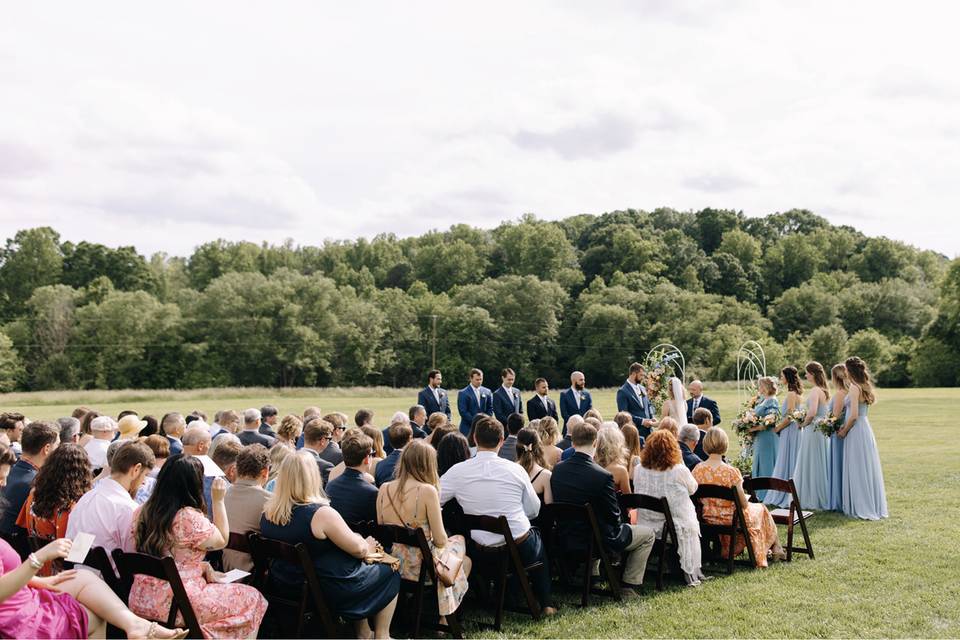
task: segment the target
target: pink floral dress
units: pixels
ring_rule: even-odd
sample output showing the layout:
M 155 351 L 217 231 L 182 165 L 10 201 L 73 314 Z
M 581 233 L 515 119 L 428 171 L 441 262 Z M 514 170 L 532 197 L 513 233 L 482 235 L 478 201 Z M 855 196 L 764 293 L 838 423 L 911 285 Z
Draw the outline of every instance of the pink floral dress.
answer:
M 184 507 L 175 516 L 172 526 L 172 538 L 178 542 L 171 553 L 176 563 L 186 590 L 206 638 L 245 638 L 257 631 L 267 608 L 267 600 L 253 587 L 242 584 L 227 584 L 207 583 L 203 575 L 203 567 L 205 552 L 201 545 L 214 532 L 214 526 L 199 510 Z M 166 621 L 172 600 L 172 592 L 167 581 L 137 574 L 130 593 L 129 608 L 138 615 L 154 620 Z M 182 616 L 178 615 L 177 626 L 183 626 Z M 135 524 L 139 516 L 139 508 L 134 517 Z

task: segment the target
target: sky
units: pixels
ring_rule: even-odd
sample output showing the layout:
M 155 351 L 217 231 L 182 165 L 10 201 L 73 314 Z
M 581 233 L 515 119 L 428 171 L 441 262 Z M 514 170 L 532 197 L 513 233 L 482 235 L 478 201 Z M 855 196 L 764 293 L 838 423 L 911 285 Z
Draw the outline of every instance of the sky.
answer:
M 66 238 L 187 256 L 195 246 L 215 238 L 306 244 L 387 233 L 408 236 L 462 222 L 490 228 L 529 212 L 546 219 L 623 209 L 723 207 L 755 216 L 802 207 L 871 235 L 884 235 L 955 257 L 960 255 L 960 82 L 956 3 L 622 0 L 497 2 L 168 2 L 7 3 L 0 26 L 0 239 L 28 226 L 51 225 Z

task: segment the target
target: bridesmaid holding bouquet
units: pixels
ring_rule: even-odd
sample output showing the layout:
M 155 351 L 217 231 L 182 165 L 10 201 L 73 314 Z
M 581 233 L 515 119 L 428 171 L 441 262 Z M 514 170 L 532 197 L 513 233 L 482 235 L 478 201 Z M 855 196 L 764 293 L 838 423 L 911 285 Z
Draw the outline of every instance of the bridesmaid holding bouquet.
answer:
M 762 420 L 770 416 L 779 417 L 780 409 L 776 396 L 777 392 L 777 383 L 775 378 L 766 376 L 759 379 L 758 390 L 762 398 L 753 410 L 754 415 L 758 418 L 760 423 L 749 429 L 754 433 L 753 448 L 753 459 L 751 471 L 752 477 L 770 477 L 776 464 L 777 450 L 777 437 L 772 428 L 762 424 Z M 758 500 L 763 501 L 766 491 L 757 491 Z
M 868 409 L 876 400 L 870 375 L 865 362 L 860 358 L 856 356 L 847 359 L 845 364 L 849 377 L 849 391 L 846 401 L 846 416 L 844 424 L 837 435 L 844 440 L 842 491 L 843 514 L 861 519 L 874 520 L 888 517 L 888 512 L 881 463 L 874 436 L 868 418 Z
M 797 368 L 792 366 L 787 366 L 781 370 L 781 380 L 787 387 L 788 391 L 782 405 L 781 410 L 782 419 L 773 429 L 779 436 L 775 465 L 772 476 L 784 480 L 793 478 L 800 445 L 800 435 L 798 426 L 791 414 L 799 408 L 802 399 L 803 389 Z M 792 496 L 784 492 L 772 492 L 768 492 L 765 503 L 784 508 L 789 506 Z
M 829 439 L 814 426 L 817 421 L 828 416 L 828 403 L 829 395 L 824 368 L 819 362 L 811 361 L 805 366 L 806 380 L 812 387 L 807 399 L 806 416 L 800 426 L 800 445 L 794 477 L 795 484 L 802 508 L 814 510 L 829 510 Z
M 842 487 L 843 453 L 844 440 L 835 432 L 830 438 L 829 491 L 829 509 L 833 511 L 842 511 Z M 837 417 L 842 425 L 845 420 L 845 400 L 847 395 L 848 385 L 847 373 L 845 365 L 841 363 L 833 366 L 831 370 L 831 378 L 834 390 L 834 395 L 831 402 L 830 415 Z

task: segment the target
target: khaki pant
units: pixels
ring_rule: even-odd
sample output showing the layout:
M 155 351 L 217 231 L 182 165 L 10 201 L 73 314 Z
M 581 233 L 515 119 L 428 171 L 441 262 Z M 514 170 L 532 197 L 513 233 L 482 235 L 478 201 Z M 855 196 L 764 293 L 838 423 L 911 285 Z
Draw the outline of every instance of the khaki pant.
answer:
M 655 532 L 649 526 L 629 525 L 632 535 L 631 541 L 624 550 L 626 557 L 624 563 L 623 581 L 625 586 L 642 584 L 649 555 L 653 548 L 656 537 Z

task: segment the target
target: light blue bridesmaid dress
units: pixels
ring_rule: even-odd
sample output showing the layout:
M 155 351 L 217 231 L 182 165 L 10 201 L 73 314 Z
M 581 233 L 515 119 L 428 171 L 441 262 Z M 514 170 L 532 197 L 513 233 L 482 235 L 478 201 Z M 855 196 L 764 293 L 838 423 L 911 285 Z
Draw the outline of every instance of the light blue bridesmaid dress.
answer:
M 775 466 L 771 476 L 784 480 L 793 478 L 800 445 L 800 431 L 796 422 L 792 419 L 787 426 L 780 431 Z M 771 491 L 762 502 L 784 508 L 789 507 L 792 496 L 784 492 L 777 492 Z M 785 415 L 787 403 L 786 397 L 781 404 L 781 415 Z
M 830 437 L 829 489 L 829 509 L 833 511 L 843 511 L 842 498 L 842 489 L 844 442 L 845 441 L 835 434 Z M 842 424 L 845 419 L 846 411 L 846 401 L 843 406 L 838 417 Z
M 770 477 L 774 470 L 777 454 L 777 437 L 772 428 L 754 433 L 753 450 L 753 459 L 751 473 L 752 477 Z M 761 418 L 772 413 L 777 413 L 779 408 L 776 397 L 768 397 L 761 402 L 754 408 L 754 413 Z M 757 496 L 760 501 L 764 501 L 767 491 L 758 491 Z
M 828 401 L 820 404 L 812 422 L 800 431 L 800 446 L 794 476 L 795 483 L 800 502 L 802 508 L 812 510 L 829 510 L 830 500 L 829 471 L 830 457 L 830 443 L 828 438 L 816 428 L 815 423 L 818 419 L 828 416 Z M 806 403 L 808 416 L 810 415 L 813 396 L 812 392 Z
M 868 405 L 861 401 L 858 406 L 858 417 L 844 440 L 842 483 L 842 510 L 845 515 L 861 519 L 874 520 L 888 517 L 888 512 L 881 463 L 874 436 L 868 418 Z M 849 403 L 851 397 L 847 397 L 845 403 L 846 413 L 850 412 Z

